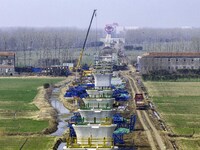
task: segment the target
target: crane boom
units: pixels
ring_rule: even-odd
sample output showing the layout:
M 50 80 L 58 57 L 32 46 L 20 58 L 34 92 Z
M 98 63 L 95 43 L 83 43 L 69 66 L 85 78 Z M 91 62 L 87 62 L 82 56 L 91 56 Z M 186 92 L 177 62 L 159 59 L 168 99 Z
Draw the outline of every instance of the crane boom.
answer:
M 87 40 L 90 30 L 92 22 L 96 12 L 96 8 L 93 12 L 92 17 L 90 21 L 90 22 L 87 32 L 84 42 L 82 49 L 80 53 L 76 68 L 77 69 L 81 68 L 80 67 L 80 66 L 82 59 L 83 54 Z

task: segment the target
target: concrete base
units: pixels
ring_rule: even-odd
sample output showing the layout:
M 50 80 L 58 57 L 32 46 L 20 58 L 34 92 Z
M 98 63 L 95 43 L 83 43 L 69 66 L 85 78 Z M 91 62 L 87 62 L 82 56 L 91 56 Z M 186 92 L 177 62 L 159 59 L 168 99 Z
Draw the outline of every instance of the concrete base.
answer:
M 82 118 L 83 116 L 85 120 L 83 121 L 87 122 L 94 123 L 94 118 L 96 118 L 96 122 L 98 123 L 105 122 L 105 120 L 101 120 L 104 118 L 109 117 L 107 118 L 112 118 L 112 117 L 116 112 L 116 110 L 106 110 L 96 109 L 86 110 L 78 109 L 78 111 L 81 115 Z
M 63 150 L 118 150 L 118 147 L 114 146 L 116 147 L 110 148 L 69 148 L 63 147 Z
M 97 139 L 99 139 L 94 142 L 93 141 L 95 140 L 91 140 L 92 142 L 90 143 L 95 144 L 102 144 L 104 143 L 103 139 L 105 138 L 108 139 L 112 139 L 112 136 L 115 129 L 117 125 L 116 124 L 106 125 L 93 124 L 89 124 L 87 125 L 73 125 L 73 127 L 76 133 L 77 137 L 77 143 L 80 144 L 88 144 L 88 138 Z M 106 140 L 108 141 L 105 141 L 107 145 L 112 145 L 112 141 L 110 140 Z

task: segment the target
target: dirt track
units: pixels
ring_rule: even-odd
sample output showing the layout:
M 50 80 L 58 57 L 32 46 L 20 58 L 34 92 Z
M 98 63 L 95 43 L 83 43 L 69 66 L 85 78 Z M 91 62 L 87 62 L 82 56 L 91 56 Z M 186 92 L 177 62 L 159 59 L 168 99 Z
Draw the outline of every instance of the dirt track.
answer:
M 137 115 L 142 126 L 143 127 L 147 137 L 152 150 L 156 150 L 158 149 L 162 150 L 169 149 L 165 147 L 170 147 L 166 145 L 165 144 L 163 138 L 160 134 L 160 131 L 156 129 L 155 125 L 153 124 L 147 112 L 148 111 L 142 110 L 136 110 Z M 122 75 L 127 79 L 128 79 L 131 88 L 132 94 L 133 95 L 136 93 L 134 92 L 138 92 L 138 89 L 136 84 L 135 83 L 134 79 L 127 73 L 129 72 L 123 72 Z M 134 71 L 133 67 L 132 69 L 131 67 L 131 71 Z M 165 137 L 164 139 L 166 139 Z

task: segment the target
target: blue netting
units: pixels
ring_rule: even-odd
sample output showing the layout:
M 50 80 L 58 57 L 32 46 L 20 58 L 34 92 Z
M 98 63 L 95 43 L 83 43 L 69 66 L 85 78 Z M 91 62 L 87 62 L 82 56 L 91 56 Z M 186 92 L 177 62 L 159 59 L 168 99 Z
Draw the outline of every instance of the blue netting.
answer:
M 119 89 L 115 89 L 112 96 L 113 96 L 113 99 L 114 97 L 116 101 L 125 101 L 129 100 L 130 96 L 128 92 L 129 91 L 123 90 L 125 89 L 117 88 Z
M 88 96 L 87 91 L 86 93 L 86 88 L 84 86 L 80 85 L 78 86 L 69 88 L 69 90 L 67 90 L 64 96 L 65 97 L 77 97 L 84 98 Z

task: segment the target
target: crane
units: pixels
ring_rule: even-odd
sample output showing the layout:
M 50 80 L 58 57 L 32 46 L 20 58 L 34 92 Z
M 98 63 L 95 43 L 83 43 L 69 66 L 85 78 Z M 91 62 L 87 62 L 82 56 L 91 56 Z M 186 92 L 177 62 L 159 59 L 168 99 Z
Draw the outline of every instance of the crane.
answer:
M 80 53 L 76 68 L 76 70 L 80 69 L 82 58 L 83 54 L 86 44 L 87 40 L 90 30 L 93 19 L 96 14 L 96 8 L 93 12 L 92 17 L 90 21 L 90 22 L 87 32 L 84 42 L 82 49 Z

